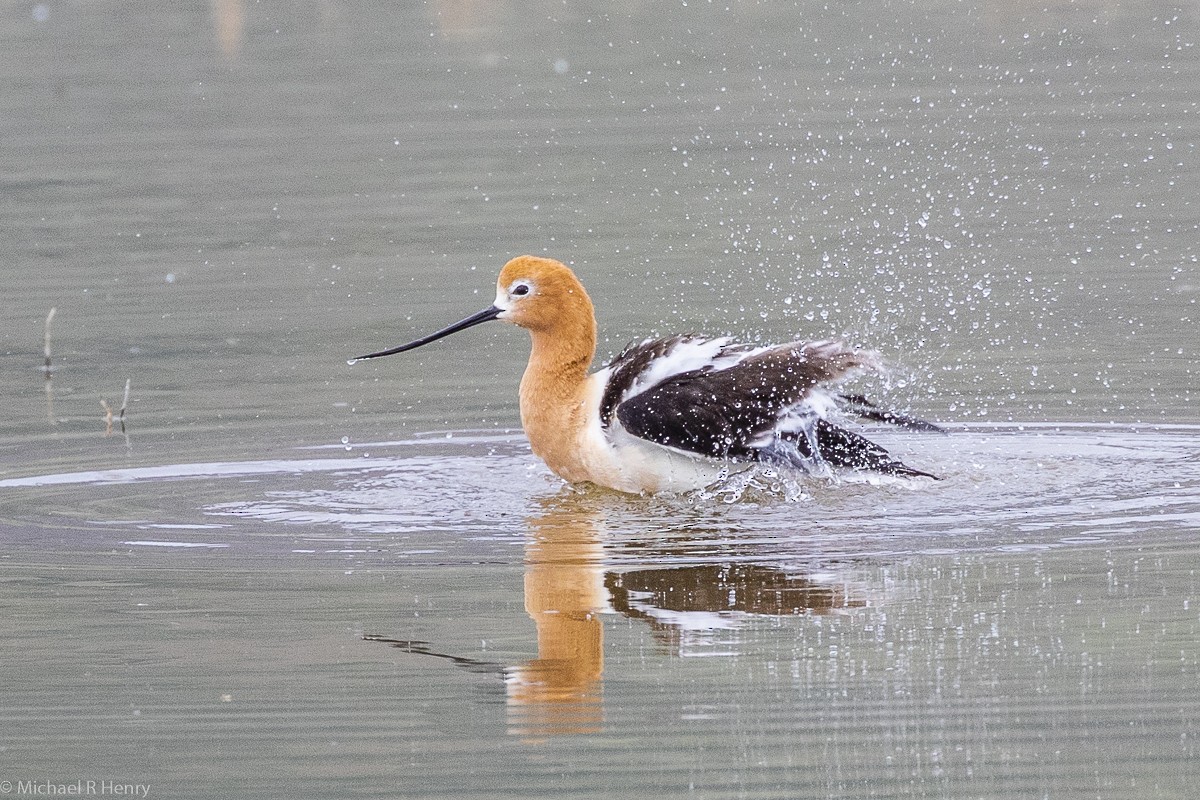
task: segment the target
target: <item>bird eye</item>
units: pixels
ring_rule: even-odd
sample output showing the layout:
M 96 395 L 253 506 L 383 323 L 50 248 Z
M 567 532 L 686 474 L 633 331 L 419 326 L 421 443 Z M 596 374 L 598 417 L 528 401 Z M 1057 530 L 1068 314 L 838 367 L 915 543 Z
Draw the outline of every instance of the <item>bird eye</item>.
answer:
M 528 295 L 530 291 L 530 287 L 528 284 L 518 283 L 512 287 L 510 293 L 514 296 L 523 296 Z

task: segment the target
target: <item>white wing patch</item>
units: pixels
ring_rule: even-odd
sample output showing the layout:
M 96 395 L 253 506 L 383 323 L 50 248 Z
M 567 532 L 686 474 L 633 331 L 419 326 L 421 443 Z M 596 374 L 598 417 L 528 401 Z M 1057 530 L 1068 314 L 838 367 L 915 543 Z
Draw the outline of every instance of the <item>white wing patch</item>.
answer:
M 697 337 L 680 340 L 668 351 L 653 359 L 635 379 L 620 399 L 624 401 L 676 375 L 708 367 L 714 370 L 727 369 L 752 355 L 766 351 L 768 347 L 749 348 L 737 345 L 730 337 L 702 338 Z M 658 340 L 646 339 L 639 347 L 651 344 Z

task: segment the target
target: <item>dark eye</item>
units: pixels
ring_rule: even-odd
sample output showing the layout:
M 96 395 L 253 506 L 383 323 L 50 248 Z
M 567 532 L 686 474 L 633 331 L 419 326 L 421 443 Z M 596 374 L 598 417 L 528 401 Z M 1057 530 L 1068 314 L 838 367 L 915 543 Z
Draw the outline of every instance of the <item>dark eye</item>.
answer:
M 529 294 L 531 288 L 526 284 L 517 284 L 511 289 L 511 294 L 515 296 L 524 296 Z

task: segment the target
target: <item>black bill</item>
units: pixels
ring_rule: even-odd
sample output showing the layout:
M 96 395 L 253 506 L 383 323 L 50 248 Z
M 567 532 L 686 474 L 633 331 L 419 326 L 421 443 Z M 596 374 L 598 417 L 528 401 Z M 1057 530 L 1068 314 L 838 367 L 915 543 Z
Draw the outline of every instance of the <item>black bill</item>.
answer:
M 357 357 L 348 362 L 352 364 L 358 361 L 382 357 L 412 350 L 465 329 L 497 318 L 502 310 L 493 305 L 443 329 L 403 345 L 386 350 Z

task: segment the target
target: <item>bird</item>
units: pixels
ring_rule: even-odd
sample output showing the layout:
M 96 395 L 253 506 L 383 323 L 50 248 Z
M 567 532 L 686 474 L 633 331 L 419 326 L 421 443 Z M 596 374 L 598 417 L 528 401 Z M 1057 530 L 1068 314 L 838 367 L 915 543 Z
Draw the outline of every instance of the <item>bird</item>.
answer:
M 937 475 L 907 466 L 882 447 L 839 423 L 846 413 L 915 430 L 940 431 L 939 426 L 902 414 L 883 410 L 863 396 L 837 393 L 835 384 L 855 373 L 880 369 L 879 357 L 835 340 L 797 341 L 776 345 L 751 344 L 730 337 L 683 334 L 641 340 L 624 348 L 607 366 L 589 374 L 598 341 L 594 305 L 577 275 L 563 262 L 525 254 L 509 260 L 499 273 L 494 304 L 449 326 L 402 345 L 350 359 L 349 364 L 410 351 L 487 321 L 502 320 L 528 330 L 531 340 L 530 357 L 519 386 L 520 419 L 532 450 L 552 471 L 570 484 L 592 484 L 631 494 L 680 493 L 704 488 L 756 464 L 826 476 L 848 471 L 938 480 Z

